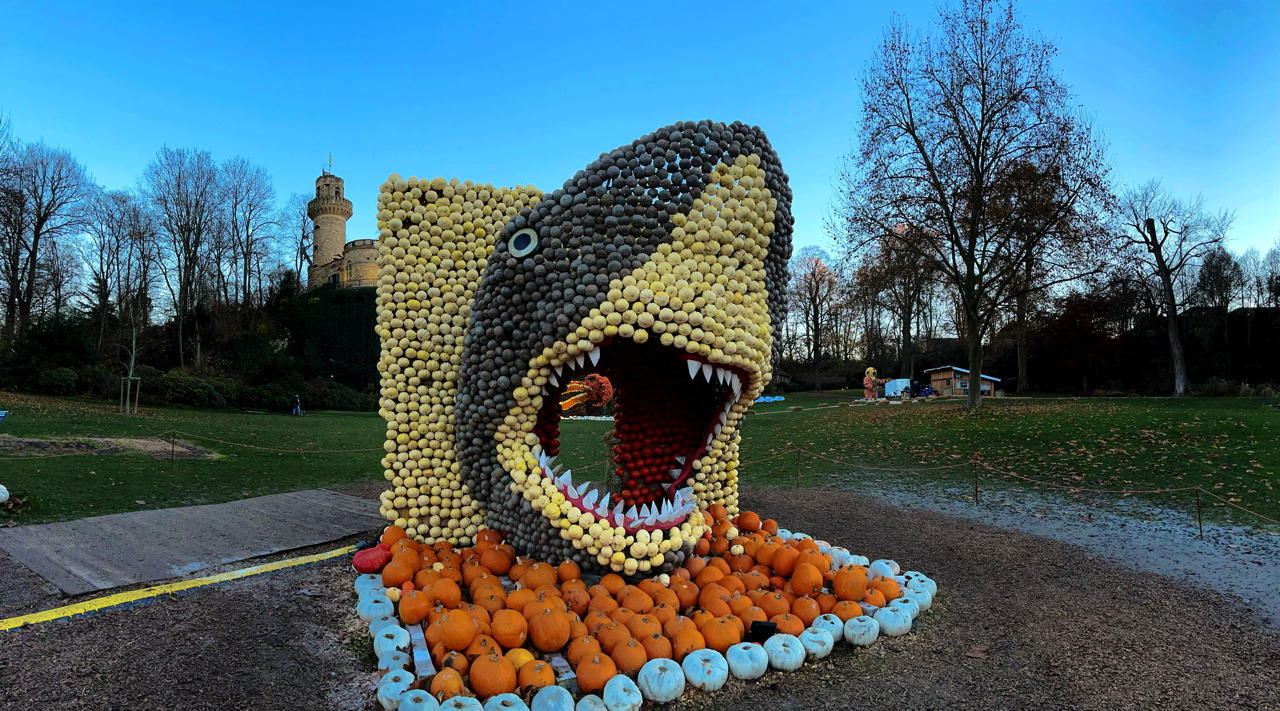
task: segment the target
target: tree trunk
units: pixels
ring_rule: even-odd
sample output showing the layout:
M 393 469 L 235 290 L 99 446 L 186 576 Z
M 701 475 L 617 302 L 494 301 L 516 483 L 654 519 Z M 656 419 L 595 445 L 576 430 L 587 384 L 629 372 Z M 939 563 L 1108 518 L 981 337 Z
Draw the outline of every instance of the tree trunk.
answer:
M 983 366 L 982 329 L 976 314 L 966 314 L 966 328 L 968 352 L 968 366 L 969 370 L 966 407 L 975 408 L 980 404 L 981 390 L 981 371 Z
M 913 375 L 914 345 L 912 341 L 912 323 L 914 316 L 913 309 L 909 308 L 903 309 L 901 323 L 901 351 L 899 373 L 899 377 L 910 379 Z

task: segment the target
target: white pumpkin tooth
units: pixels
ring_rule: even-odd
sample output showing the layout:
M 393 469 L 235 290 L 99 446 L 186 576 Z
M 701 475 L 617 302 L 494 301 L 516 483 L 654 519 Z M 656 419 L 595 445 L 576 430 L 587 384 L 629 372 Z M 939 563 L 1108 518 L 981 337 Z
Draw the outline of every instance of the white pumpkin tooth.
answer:
M 575 357 L 575 361 L 579 369 L 583 367 L 585 363 L 585 356 L 580 353 Z
M 599 348 L 594 348 L 588 352 L 588 355 L 592 364 L 597 365 L 599 361 L 601 353 Z
M 559 382 L 555 375 L 552 374 L 548 376 L 548 380 L 553 386 L 557 387 L 559 386 Z
M 606 517 L 609 510 L 609 506 L 610 494 L 606 492 L 596 507 L 595 511 L 598 512 L 601 517 Z
M 669 471 L 669 473 L 673 478 L 678 477 L 682 470 L 678 469 L 673 469 Z
M 593 508 L 598 496 L 599 492 L 593 488 L 586 495 L 582 500 L 582 508 L 587 509 Z
M 682 455 L 680 456 L 676 456 L 675 458 L 679 463 L 679 464 L 683 466 L 687 459 L 687 457 Z
M 696 380 L 699 369 L 699 362 L 692 359 L 686 361 L 689 377 Z
M 703 377 L 710 383 L 713 372 L 713 366 L 709 363 L 703 362 L 701 366 Z
M 558 376 L 562 374 L 563 364 L 557 364 L 553 366 L 556 375 Z
M 567 471 L 555 480 L 561 489 L 562 489 L 572 483 L 571 475 L 571 471 Z
M 719 436 L 722 430 L 723 426 L 724 425 L 718 424 L 713 427 L 713 436 Z
M 624 515 L 629 519 L 633 519 L 637 518 L 637 508 L 633 505 L 628 509 L 627 509 Z

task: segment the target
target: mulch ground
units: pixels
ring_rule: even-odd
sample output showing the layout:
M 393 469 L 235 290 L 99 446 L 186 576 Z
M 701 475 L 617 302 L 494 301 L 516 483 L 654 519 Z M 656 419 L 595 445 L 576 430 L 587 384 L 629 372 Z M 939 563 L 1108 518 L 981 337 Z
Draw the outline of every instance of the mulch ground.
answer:
M 718 694 L 689 694 L 679 709 L 997 708 L 1280 708 L 1280 638 L 1250 612 L 1216 593 L 1159 576 L 1137 573 L 1091 558 L 1080 548 L 934 513 L 883 506 L 853 493 L 809 489 L 747 492 L 743 505 L 777 518 L 782 524 L 875 557 L 890 557 L 936 578 L 940 597 L 910 636 L 882 641 L 867 650 L 844 651 L 792 674 L 771 672 L 755 683 L 732 682 Z M 348 562 L 337 560 L 260 576 L 81 619 L 0 633 L 0 709 L 374 709 L 367 638 L 354 621 Z M 0 580 L 10 570 L 0 560 Z

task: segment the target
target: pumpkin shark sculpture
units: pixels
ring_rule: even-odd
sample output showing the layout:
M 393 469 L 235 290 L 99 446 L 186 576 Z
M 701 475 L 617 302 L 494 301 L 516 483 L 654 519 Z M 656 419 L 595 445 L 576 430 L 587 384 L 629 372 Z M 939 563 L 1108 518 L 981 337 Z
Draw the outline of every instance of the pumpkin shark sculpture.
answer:
M 479 528 L 498 528 L 522 553 L 551 561 L 571 559 L 588 569 L 657 573 L 681 565 L 709 524 L 701 511 L 717 502 L 736 515 L 738 447 L 742 417 L 770 379 L 772 335 L 780 321 L 792 233 L 791 193 L 777 156 L 759 127 L 702 121 L 671 124 L 602 155 L 546 196 L 530 186 L 503 188 L 454 180 L 390 177 L 379 195 L 380 267 L 378 331 L 382 340 L 382 414 L 388 423 L 381 512 L 420 541 L 469 544 Z M 559 450 L 559 404 L 564 385 L 593 371 L 605 375 L 616 390 L 614 469 L 620 480 L 612 493 L 580 482 L 554 462 Z

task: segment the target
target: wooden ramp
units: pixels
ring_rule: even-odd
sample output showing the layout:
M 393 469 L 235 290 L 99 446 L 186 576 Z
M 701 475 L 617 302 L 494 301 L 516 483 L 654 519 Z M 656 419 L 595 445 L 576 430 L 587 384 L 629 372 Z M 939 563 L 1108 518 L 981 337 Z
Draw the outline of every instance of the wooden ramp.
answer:
M 0 548 L 71 596 L 133 584 L 183 577 L 208 567 L 323 543 L 372 530 L 384 524 L 375 502 L 325 490 L 310 490 L 257 497 L 226 503 L 115 514 L 62 522 L 0 529 Z

